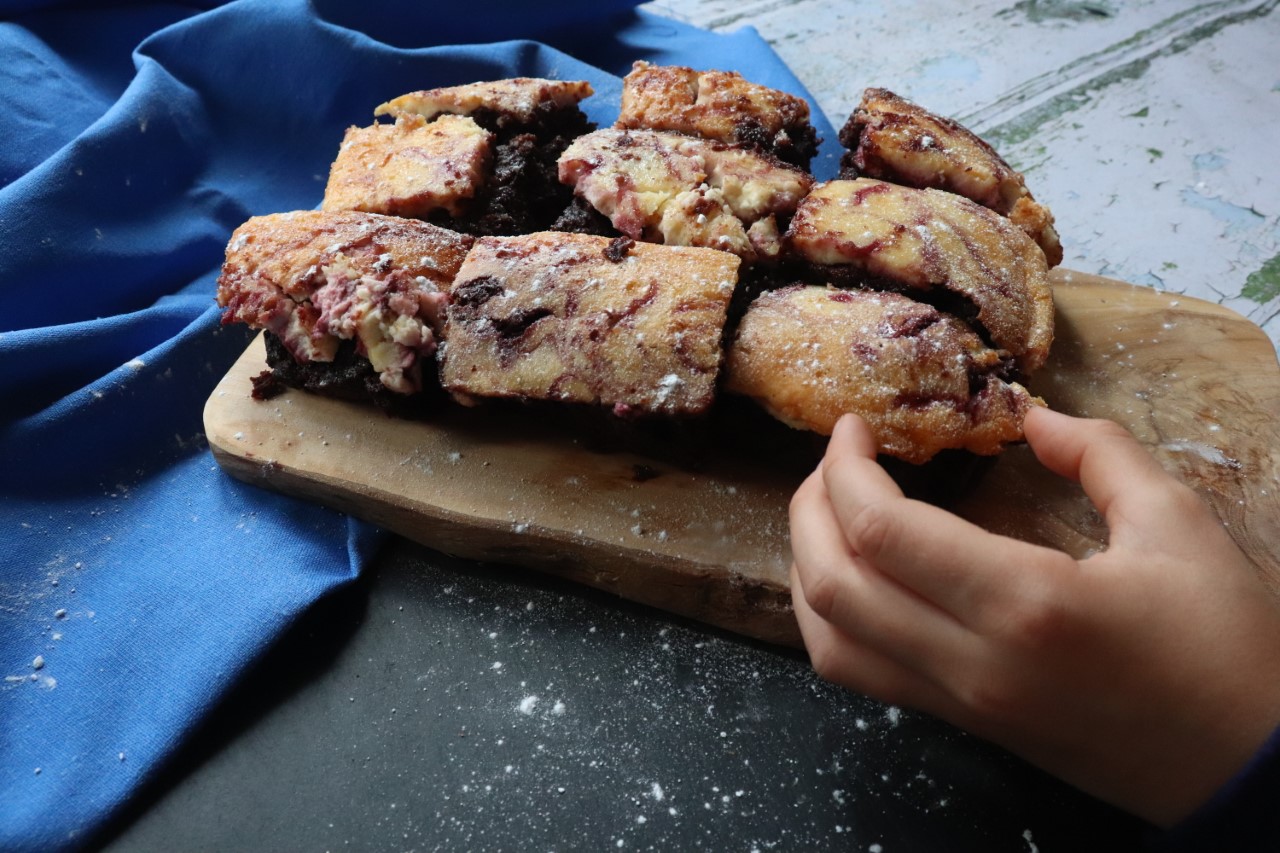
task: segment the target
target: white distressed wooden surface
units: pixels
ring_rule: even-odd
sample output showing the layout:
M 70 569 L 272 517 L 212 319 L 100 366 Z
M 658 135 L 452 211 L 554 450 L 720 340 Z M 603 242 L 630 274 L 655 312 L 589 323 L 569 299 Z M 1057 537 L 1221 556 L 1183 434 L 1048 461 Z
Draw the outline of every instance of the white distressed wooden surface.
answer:
M 753 25 L 801 79 L 837 129 L 855 106 L 865 85 L 883 86 L 961 121 L 992 142 L 1027 178 L 1032 191 L 1054 210 L 1065 248 L 1064 266 L 1221 303 L 1261 325 L 1275 343 L 1280 337 L 1280 0 L 973 0 L 965 4 L 935 0 L 901 4 L 873 0 L 658 0 L 644 9 L 719 32 Z

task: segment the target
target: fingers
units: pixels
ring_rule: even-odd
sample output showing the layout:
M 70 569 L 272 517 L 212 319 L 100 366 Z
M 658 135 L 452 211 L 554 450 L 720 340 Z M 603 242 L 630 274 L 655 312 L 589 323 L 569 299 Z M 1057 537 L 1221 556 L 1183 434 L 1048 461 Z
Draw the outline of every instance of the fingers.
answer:
M 1194 492 L 1166 471 L 1154 456 L 1125 429 L 1110 421 L 1075 418 L 1045 409 L 1035 409 L 1026 417 L 1025 434 L 1038 459 L 1053 472 L 1078 481 L 1110 526 L 1112 546 L 1170 548 L 1174 542 L 1195 543 L 1208 534 L 1216 544 L 1221 532 L 1215 516 Z
M 1111 421 L 1076 418 L 1043 408 L 1036 408 L 1028 413 L 1024 426 L 1025 435 L 1033 451 L 1042 464 L 1059 475 L 1079 482 L 1095 505 L 1105 516 L 1118 495 L 1135 496 L 1168 486 L 1172 478 L 1137 440 L 1128 431 Z
M 791 535 L 794 560 L 806 604 L 818 617 L 832 624 L 861 645 L 910 668 L 927 673 L 946 666 L 952 653 L 965 645 L 961 627 L 947 614 L 897 584 L 852 552 L 829 500 L 820 475 L 815 471 L 798 490 L 791 504 Z
M 1014 597 L 1055 581 L 1054 574 L 1069 565 L 1074 572 L 1074 563 L 1057 552 L 994 535 L 940 508 L 906 498 L 874 459 L 874 446 L 863 439 L 870 436 L 864 425 L 842 421 L 835 431 L 822 469 L 823 481 L 841 534 L 851 551 L 886 576 L 968 626 L 980 630 L 993 622 L 992 611 L 1001 609 Z
M 794 563 L 791 569 L 791 585 L 794 610 L 805 645 L 815 670 L 820 676 L 857 692 L 890 704 L 900 705 L 943 715 L 950 709 L 951 699 L 932 682 L 893 660 L 855 641 L 848 635 L 816 613 L 807 602 L 799 573 Z
M 866 423 L 859 416 L 847 414 L 838 421 L 833 431 L 823 462 L 823 469 L 835 465 L 852 467 L 865 482 L 866 493 L 885 500 L 903 497 L 903 493 L 896 483 L 877 462 L 878 444 Z

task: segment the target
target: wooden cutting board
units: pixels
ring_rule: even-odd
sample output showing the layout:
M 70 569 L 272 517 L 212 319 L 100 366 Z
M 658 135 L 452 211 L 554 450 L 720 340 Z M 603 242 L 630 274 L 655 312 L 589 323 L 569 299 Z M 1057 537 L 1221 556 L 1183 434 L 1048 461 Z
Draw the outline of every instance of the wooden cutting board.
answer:
M 264 347 L 259 337 L 226 375 L 205 406 L 204 419 L 209 445 L 224 470 L 243 480 L 348 512 L 431 547 L 468 558 L 529 566 L 763 640 L 800 645 L 789 599 L 788 502 L 806 469 L 764 453 L 745 457 L 740 448 L 712 448 L 686 463 L 595 447 L 589 437 L 535 421 L 536 415 L 487 419 L 459 408 L 429 422 L 394 419 L 366 406 L 327 399 L 292 390 L 267 402 L 250 399 L 250 378 L 265 369 Z M 1275 594 L 1280 595 L 1280 373 L 1272 343 L 1256 325 L 1216 304 L 1059 269 L 1053 273 L 1058 309 L 1053 357 L 1029 385 L 1055 408 L 1071 414 L 1111 418 L 1128 427 L 1174 472 L 1207 498 Z M 1105 546 L 1106 528 L 1079 488 L 1044 472 L 1024 446 L 987 463 L 945 501 L 954 510 L 988 529 L 1083 556 Z M 954 462 L 911 472 L 911 478 L 955 478 Z

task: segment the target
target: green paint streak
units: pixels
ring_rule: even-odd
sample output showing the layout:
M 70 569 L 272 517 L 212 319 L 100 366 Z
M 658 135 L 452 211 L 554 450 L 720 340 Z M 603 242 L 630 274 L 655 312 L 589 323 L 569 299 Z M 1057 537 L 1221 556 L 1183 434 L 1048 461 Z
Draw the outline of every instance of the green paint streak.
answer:
M 1151 162 L 1153 162 L 1157 159 L 1164 157 L 1164 153 L 1162 150 L 1155 148 L 1147 148 L 1146 151 L 1151 157 Z
M 1137 111 L 1128 115 L 1128 117 L 1144 118 L 1148 117 L 1149 113 L 1149 108 L 1145 106 Z
M 1263 263 L 1262 267 L 1248 276 L 1240 295 L 1261 304 L 1266 303 L 1280 295 L 1280 254 Z
M 1162 270 L 1171 270 L 1178 269 L 1178 264 L 1174 262 L 1165 261 L 1162 265 Z
M 1114 17 L 1116 12 L 1112 5 L 1106 2 L 1080 2 L 1080 0 L 1020 0 L 1010 8 L 997 13 L 997 17 L 1009 17 L 1016 13 L 1020 13 L 1033 23 L 1042 23 L 1046 21 L 1059 20 L 1082 21 L 1104 19 Z
M 1163 47 L 1147 55 L 1112 69 L 1048 100 L 1014 119 L 989 130 L 984 137 L 999 150 L 1015 146 L 1037 135 L 1044 125 L 1089 104 L 1097 93 L 1117 83 L 1142 77 L 1155 59 L 1176 55 L 1186 51 L 1231 25 L 1264 17 L 1272 12 L 1280 0 L 1272 0 L 1253 8 L 1215 18 L 1175 38 Z M 1108 52 L 1120 52 L 1140 42 L 1155 28 L 1138 32 L 1108 48 Z M 1132 117 L 1144 117 L 1150 113 L 1145 106 Z M 1168 20 L 1174 20 L 1197 10 L 1190 8 Z
M 1058 95 L 1011 121 L 994 128 L 986 134 L 987 140 L 999 150 L 1020 144 L 1038 135 L 1044 125 L 1089 103 L 1093 98 L 1093 92 L 1106 88 L 1119 81 L 1140 78 L 1150 66 L 1150 58 L 1142 58 L 1101 75 L 1071 90 Z

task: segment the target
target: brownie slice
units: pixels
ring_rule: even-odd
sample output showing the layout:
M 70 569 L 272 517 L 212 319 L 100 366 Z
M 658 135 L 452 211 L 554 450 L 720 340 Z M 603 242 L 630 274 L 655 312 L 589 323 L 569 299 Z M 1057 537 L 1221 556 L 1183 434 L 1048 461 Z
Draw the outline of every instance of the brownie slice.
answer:
M 725 389 L 753 398 L 777 418 L 794 427 L 829 435 L 842 414 L 854 412 L 866 420 L 884 453 L 920 464 L 946 449 L 962 449 L 983 455 L 997 454 L 1007 443 L 1022 439 L 1022 421 L 1031 406 L 1044 404 L 1019 384 L 1002 378 L 1009 365 L 1004 354 L 989 348 L 964 322 L 897 293 L 838 289 L 820 286 L 793 286 L 761 295 L 747 310 L 727 355 Z
M 425 219 L 438 213 L 450 218 L 462 217 L 485 188 L 494 158 L 494 135 L 467 117 L 445 115 L 430 123 L 417 116 L 402 116 L 393 124 L 379 124 L 347 130 L 338 156 L 332 165 L 321 209 L 329 211 L 353 210 Z
M 426 223 L 363 212 L 300 211 L 252 218 L 233 232 L 218 282 L 217 303 L 225 309 L 222 323 L 241 322 L 269 332 L 269 361 L 281 383 L 340 396 L 381 398 L 388 394 L 413 396 L 435 381 L 436 370 L 423 371 L 423 362 L 434 363 L 449 287 L 473 239 Z
M 519 77 L 413 92 L 393 99 L 375 108 L 375 115 L 396 117 L 406 115 L 414 115 L 430 120 L 445 114 L 470 116 L 487 129 L 506 137 L 533 130 L 577 125 L 578 104 L 594 92 L 588 82 Z
M 424 218 L 458 231 L 485 235 L 525 233 L 550 227 L 571 202 L 573 193 L 558 182 L 556 160 L 572 139 L 594 129 L 577 104 L 593 92 L 588 82 L 515 78 L 409 93 L 376 107 L 375 115 L 393 118 L 395 124 L 376 124 L 366 128 L 351 128 L 333 165 L 326 194 L 326 209 L 356 209 Z
M 779 220 L 788 221 L 814 181 L 807 173 L 759 152 L 719 142 L 658 131 L 603 129 L 576 139 L 559 158 L 559 180 L 574 187 L 574 193 L 607 218 L 618 232 L 634 239 L 673 245 L 708 247 L 731 252 L 748 261 L 776 258 L 781 248 Z
M 1004 218 L 958 195 L 933 189 L 920 190 L 865 178 L 822 183 L 800 204 L 786 238 L 795 255 L 809 263 L 809 276 L 815 281 L 853 286 L 865 285 L 904 291 L 938 304 L 968 319 L 998 347 L 1013 354 L 1021 371 L 1031 373 L 1046 361 L 1053 336 L 1054 304 L 1044 255 L 1024 232 Z
M 935 188 L 958 194 L 1005 216 L 1023 229 L 1042 249 L 1051 268 L 1061 262 L 1063 253 L 1050 211 L 1031 196 L 1022 174 L 1010 167 L 989 144 L 952 119 L 940 117 L 884 88 L 867 88 L 860 103 L 839 133 L 840 142 L 848 149 L 841 159 L 841 178 L 872 177 L 916 188 Z
M 807 171 L 820 141 L 809 119 L 809 106 L 804 100 L 784 92 L 748 82 L 737 72 L 700 71 L 680 66 L 659 66 L 638 60 L 624 80 L 620 114 L 615 126 L 622 129 L 644 129 L 676 132 L 724 142 L 750 146 Z
M 722 340 L 727 306 L 736 284 L 739 259 L 731 254 L 701 248 L 666 247 L 587 235 L 545 232 L 525 236 L 480 238 L 467 256 L 452 288 L 441 358 L 442 385 L 462 398 L 510 398 L 608 406 L 618 415 L 697 415 L 711 406 L 722 357 Z

